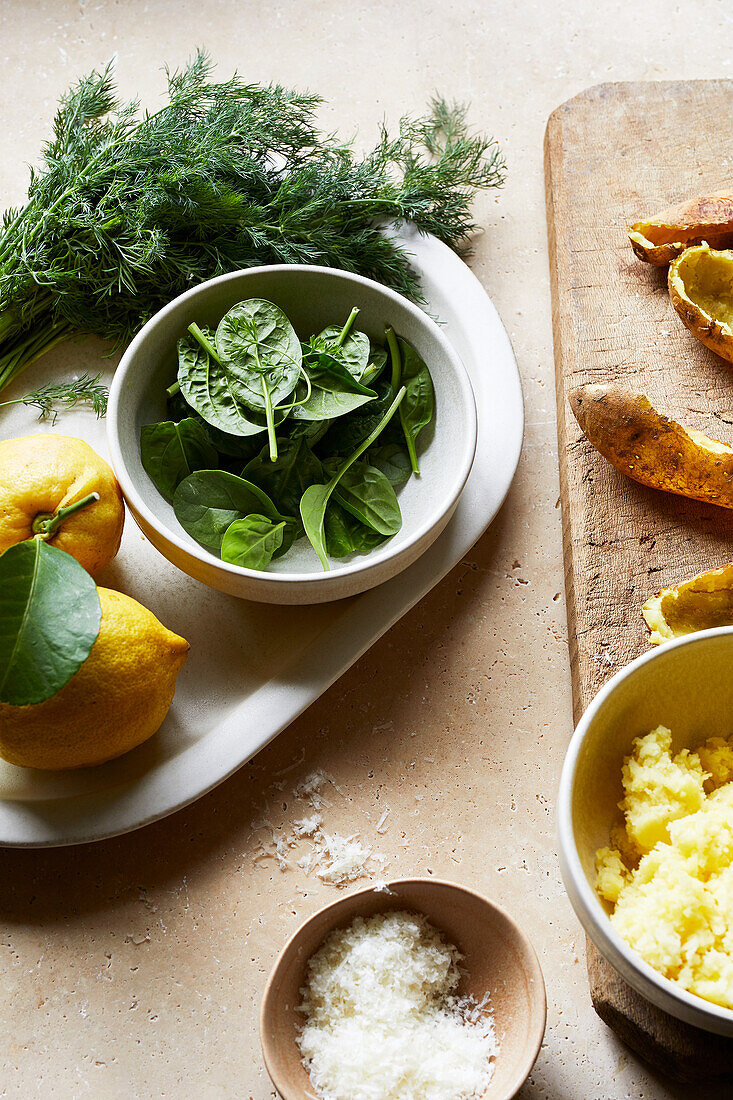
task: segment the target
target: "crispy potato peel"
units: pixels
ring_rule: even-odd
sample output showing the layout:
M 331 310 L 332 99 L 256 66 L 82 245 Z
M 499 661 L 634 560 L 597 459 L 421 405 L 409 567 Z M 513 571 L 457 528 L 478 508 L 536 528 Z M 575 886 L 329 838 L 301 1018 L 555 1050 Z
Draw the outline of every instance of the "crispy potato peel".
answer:
M 733 564 L 729 563 L 718 568 L 704 572 L 681 584 L 664 588 L 642 606 L 642 614 L 650 631 L 649 644 L 656 645 L 705 629 L 721 626 L 733 625 Z
M 733 363 L 733 250 L 716 251 L 706 244 L 686 249 L 669 267 L 668 285 L 671 302 L 683 322 L 692 334 L 711 350 L 727 360 Z
M 631 392 L 615 385 L 594 384 L 576 388 L 570 395 L 570 403 L 577 420 L 588 439 L 615 467 L 631 478 L 647 486 L 727 508 L 733 508 L 733 448 L 702 433 L 685 428 L 656 410 L 644 394 Z
M 657 266 L 665 266 L 690 246 L 706 242 L 715 247 L 726 247 L 733 244 L 733 191 L 727 190 L 689 199 L 661 211 L 653 217 L 633 224 L 629 230 L 629 237 L 633 250 L 639 259 Z

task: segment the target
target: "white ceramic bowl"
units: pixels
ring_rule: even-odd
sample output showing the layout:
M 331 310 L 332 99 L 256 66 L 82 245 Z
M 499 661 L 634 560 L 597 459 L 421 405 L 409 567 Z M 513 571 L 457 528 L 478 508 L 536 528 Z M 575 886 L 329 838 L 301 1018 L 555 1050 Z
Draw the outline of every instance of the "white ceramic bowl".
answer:
M 139 527 L 162 554 L 189 575 L 217 589 L 239 597 L 270 603 L 304 604 L 328 601 L 360 593 L 397 575 L 432 544 L 448 523 L 470 472 L 476 446 L 477 420 L 474 397 L 466 370 L 439 326 L 414 304 L 369 279 L 327 268 L 299 265 L 284 265 L 237 271 L 200 284 L 172 301 L 147 323 L 124 354 L 111 386 L 107 418 L 110 458 L 128 505 Z M 332 563 L 330 571 L 325 573 L 311 547 L 304 538 L 264 573 L 226 564 L 198 544 L 180 526 L 169 503 L 163 499 L 144 470 L 140 458 L 140 427 L 165 418 L 165 389 L 176 378 L 176 342 L 193 320 L 214 325 L 233 304 L 250 296 L 272 300 L 284 310 L 303 339 L 348 314 L 355 304 L 359 307 L 358 327 L 381 342 L 387 323 L 413 345 L 429 366 L 437 396 L 434 425 L 424 430 L 418 441 L 421 473 L 397 492 L 404 521 L 400 532 L 371 553 Z
M 609 919 L 610 906 L 600 900 L 594 888 L 595 876 L 594 858 L 597 848 L 609 844 L 609 827 L 618 818 L 617 802 L 622 798 L 621 771 L 624 756 L 628 755 L 634 738 L 663 724 L 672 731 L 674 751 L 696 746 L 712 735 L 730 736 L 733 730 L 733 626 L 696 633 L 654 649 L 620 670 L 601 690 L 585 712 L 570 743 L 563 768 L 558 801 L 558 833 L 561 870 L 572 905 L 586 931 L 600 952 L 637 992 L 671 1015 L 708 1031 L 733 1037 L 733 1012 L 687 992 L 652 968 L 637 955 L 615 931 Z

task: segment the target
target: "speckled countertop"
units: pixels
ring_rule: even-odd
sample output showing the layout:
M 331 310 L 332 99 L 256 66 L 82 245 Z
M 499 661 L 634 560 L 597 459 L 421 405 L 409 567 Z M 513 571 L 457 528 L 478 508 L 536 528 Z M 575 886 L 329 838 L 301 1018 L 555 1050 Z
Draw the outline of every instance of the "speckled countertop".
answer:
M 513 488 L 491 530 L 451 574 L 299 720 L 238 774 L 187 810 L 136 834 L 96 845 L 62 850 L 0 852 L 0 1064 L 0 1097 L 262 1099 L 274 1096 L 261 1062 L 256 1023 L 259 996 L 271 962 L 298 922 L 337 892 L 297 866 L 301 851 L 291 850 L 286 871 L 261 847 L 273 835 L 256 827 L 264 817 L 285 834 L 304 808 L 292 790 L 316 768 L 326 773 L 324 825 L 340 833 L 359 833 L 385 861 L 387 875 L 436 874 L 479 888 L 504 904 L 532 935 L 546 975 L 549 1005 L 547 1038 L 522 1100 L 582 1100 L 679 1096 L 632 1058 L 595 1016 L 587 994 L 582 935 L 561 886 L 553 841 L 553 799 L 571 723 L 562 575 L 552 355 L 541 142 L 548 112 L 589 84 L 610 80 L 728 76 L 733 63 L 724 32 L 732 18 L 725 0 L 545 3 L 531 0 L 359 2 L 355 0 L 239 0 L 5 0 L 0 7 L 0 53 L 3 69 L 1 186 L 3 205 L 19 199 L 60 90 L 79 74 L 117 53 L 121 87 L 151 103 L 162 87 L 161 64 L 179 64 L 197 43 L 208 46 L 226 74 L 236 66 L 248 80 L 275 79 L 320 91 L 328 100 L 323 122 L 371 141 L 379 118 L 419 109 L 434 89 L 472 102 L 472 120 L 500 138 L 511 170 L 505 192 L 479 201 L 477 215 L 488 231 L 478 242 L 473 266 L 502 315 L 516 350 L 524 386 L 527 422 L 524 452 Z

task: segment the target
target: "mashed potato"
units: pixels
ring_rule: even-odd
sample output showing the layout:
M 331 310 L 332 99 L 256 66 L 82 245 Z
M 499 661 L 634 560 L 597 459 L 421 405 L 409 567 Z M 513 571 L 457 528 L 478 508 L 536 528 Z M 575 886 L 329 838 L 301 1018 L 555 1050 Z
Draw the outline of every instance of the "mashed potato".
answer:
M 634 741 L 632 755 L 625 760 L 622 775 L 624 798 L 619 804 L 625 823 L 612 829 L 611 846 L 598 850 L 596 857 L 598 894 L 614 906 L 611 921 L 618 932 L 650 965 L 691 992 L 727 1008 L 733 1008 L 733 768 L 733 739 L 711 738 L 695 751 L 683 750 L 673 756 L 671 732 L 663 726 Z

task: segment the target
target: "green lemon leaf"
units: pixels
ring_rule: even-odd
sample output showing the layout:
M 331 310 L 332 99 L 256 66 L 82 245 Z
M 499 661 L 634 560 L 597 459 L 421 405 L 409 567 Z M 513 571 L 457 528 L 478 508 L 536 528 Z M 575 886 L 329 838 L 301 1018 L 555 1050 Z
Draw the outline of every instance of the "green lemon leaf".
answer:
M 260 570 L 265 570 L 282 544 L 285 527 L 285 522 L 273 523 L 268 517 L 252 514 L 233 521 L 227 529 L 222 539 L 221 556 L 223 561 L 242 567 Z
M 8 548 L 0 557 L 0 701 L 17 706 L 40 703 L 59 692 L 86 660 L 99 633 L 101 610 L 97 590 L 92 578 L 73 557 L 39 539 L 31 539 Z

